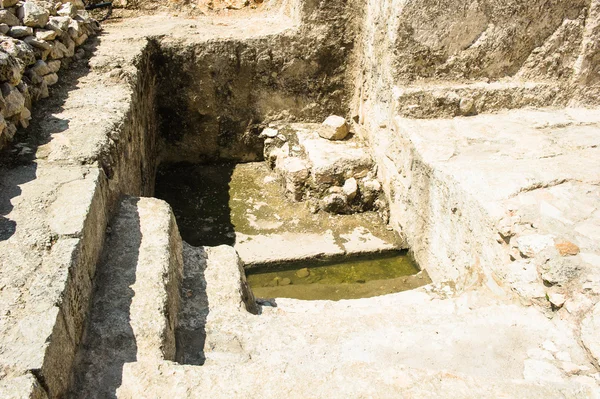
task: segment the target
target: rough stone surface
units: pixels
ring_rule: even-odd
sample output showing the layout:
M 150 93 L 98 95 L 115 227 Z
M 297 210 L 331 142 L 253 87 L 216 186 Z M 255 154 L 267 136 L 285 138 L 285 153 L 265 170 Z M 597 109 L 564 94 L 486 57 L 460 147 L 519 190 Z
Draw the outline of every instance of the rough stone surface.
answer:
M 24 2 L 22 6 L 18 10 L 18 14 L 20 18 L 26 26 L 42 28 L 48 23 L 50 17 L 49 12 L 34 0 L 29 0 Z
M 336 115 L 332 115 L 325 119 L 321 126 L 317 131 L 320 136 L 326 139 L 331 140 L 341 140 L 345 138 L 348 134 L 348 127 L 344 118 Z
M 175 331 L 179 309 L 179 289 L 183 271 L 182 244 L 175 220 L 168 204 L 156 199 L 138 198 L 125 198 L 120 204 L 115 218 L 109 226 L 111 233 L 102 256 L 97 277 L 97 289 L 92 302 L 92 311 L 84 342 L 85 350 L 80 351 L 72 395 L 79 397 L 110 397 L 121 381 L 120 371 L 126 362 L 137 360 L 175 360 Z M 157 312 L 165 312 L 159 318 L 155 317 Z
M 600 290 L 598 112 L 565 105 L 597 105 L 599 2 L 505 2 L 485 0 L 476 3 L 385 0 L 360 2 L 288 2 L 277 13 L 243 18 L 221 17 L 194 22 L 161 14 L 108 25 L 102 40 L 84 73 L 77 69 L 55 102 L 31 120 L 32 135 L 17 136 L 0 175 L 0 396 L 64 395 L 82 335 L 107 220 L 121 194 L 151 195 L 156 160 L 256 160 L 264 149 L 259 132 L 276 120 L 319 122 L 332 113 L 349 117 L 357 135 L 329 155 L 312 126 L 293 143 L 282 129 L 272 140 L 287 140 L 287 156 L 305 155 L 311 171 L 307 184 L 326 188 L 322 193 L 342 195 L 345 181 L 355 178 L 359 196 L 382 189 L 390 206 L 391 227 L 404 235 L 420 264 L 439 282 L 412 292 L 354 301 L 326 302 L 275 300 L 277 307 L 262 306 L 260 315 L 250 314 L 240 305 L 252 297 L 244 291 L 243 275 L 233 249 L 187 249 L 198 259 L 182 293 L 213 299 L 186 320 L 197 330 L 205 329 L 205 340 L 192 342 L 193 359 L 205 358 L 205 365 L 176 363 L 164 350 L 174 346 L 152 338 L 177 318 L 164 305 L 142 301 L 143 278 L 124 287 L 125 296 L 139 288 L 125 312 L 107 315 L 125 320 L 139 310 L 153 316 L 132 322 L 126 354 L 131 360 L 110 370 L 119 383 L 102 387 L 107 396 L 132 397 L 192 396 L 200 392 L 226 397 L 395 397 L 594 397 L 598 391 L 597 315 Z M 48 72 L 29 86 L 27 67 L 44 58 L 56 60 L 75 53 L 76 29 L 67 17 L 51 17 L 44 28 L 57 32 L 48 54 L 14 38 L 3 39 L 3 49 L 19 66 L 18 74 L 9 66 L 2 99 L 12 96 L 15 113 L 3 118 L 0 146 L 15 134 L 17 124 L 26 124 L 30 100 L 47 88 Z M 323 253 L 350 253 L 352 245 L 378 242 L 375 235 L 358 227 L 347 234 L 302 235 L 302 243 Z M 280 254 L 263 252 L 277 246 L 299 254 L 298 235 L 236 237 L 236 246 L 251 243 L 249 254 L 281 259 Z M 336 181 L 315 182 L 314 166 L 357 150 L 371 166 L 354 170 L 358 152 L 322 176 L 336 176 Z M 215 255 L 215 263 L 202 269 L 202 251 Z M 148 276 L 160 285 L 164 272 L 154 268 Z M 176 361 L 191 352 L 179 345 Z M 163 136 L 157 140 L 157 119 L 162 121 Z M 562 248 L 560 242 L 575 243 L 579 250 Z M 157 236 L 151 231 L 143 239 L 153 243 Z M 178 296 L 171 293 L 153 299 L 170 300 Z M 554 108 L 531 110 L 522 106 Z

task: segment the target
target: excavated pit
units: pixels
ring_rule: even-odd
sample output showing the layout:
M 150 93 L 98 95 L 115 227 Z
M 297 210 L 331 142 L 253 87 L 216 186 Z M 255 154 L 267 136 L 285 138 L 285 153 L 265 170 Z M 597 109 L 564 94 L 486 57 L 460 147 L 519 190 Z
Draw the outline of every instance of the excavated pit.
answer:
M 91 74 L 32 124 L 41 138 L 0 177 L 10 193 L 3 201 L 2 216 L 12 227 L 1 234 L 2 266 L 2 337 L 0 394 L 17 386 L 20 397 L 141 397 L 190 396 L 190 392 L 217 397 L 391 397 L 395 396 L 500 397 L 593 397 L 598 388 L 598 225 L 598 204 L 600 115 L 594 109 L 517 109 L 528 106 L 561 106 L 594 97 L 594 89 L 586 86 L 591 46 L 570 43 L 583 52 L 573 82 L 556 76 L 540 84 L 536 80 L 556 42 L 572 36 L 591 41 L 583 5 L 555 5 L 550 20 L 535 17 L 545 9 L 535 2 L 523 6 L 529 17 L 513 20 L 509 11 L 490 23 L 498 2 L 484 1 L 492 6 L 470 16 L 481 21 L 470 28 L 478 46 L 456 47 L 452 33 L 436 45 L 413 40 L 423 26 L 431 26 L 424 2 L 353 5 L 343 1 L 291 3 L 295 12 L 203 23 L 153 16 L 109 27 L 91 63 Z M 406 247 L 437 283 L 405 264 L 366 277 L 349 271 L 376 272 L 357 255 L 377 253 L 379 266 Z M 329 114 L 345 115 L 353 133 L 348 139 L 326 145 L 314 131 Z M 464 17 L 455 3 L 451 13 L 435 12 L 458 32 Z M 504 36 L 493 33 L 507 24 L 519 46 L 498 46 Z M 326 281 L 327 270 L 336 270 L 333 290 L 302 282 Z M 322 259 L 351 261 L 343 266 L 322 265 Z M 353 154 L 351 168 L 338 167 L 348 159 L 334 154 Z M 446 49 L 437 55 L 423 50 L 424 46 Z M 422 64 L 423 54 L 436 58 L 433 63 Z M 351 286 L 351 294 L 335 286 Z M 389 25 L 387 36 L 377 29 Z
M 338 299 L 366 297 L 411 289 L 430 282 L 426 273 L 419 274 L 419 268 L 402 247 L 401 241 L 395 232 L 389 230 L 379 215 L 374 212 L 340 215 L 311 211 L 307 203 L 294 201 L 286 197 L 280 177 L 264 163 L 257 162 L 242 164 L 231 163 L 212 165 L 172 164 L 159 167 L 156 182 L 155 196 L 166 201 L 172 206 L 183 240 L 194 246 L 231 245 L 236 249 L 244 266 L 249 272 L 249 283 L 257 297 L 292 297 L 302 299 Z M 314 268 L 313 278 L 285 280 L 298 269 Z M 280 290 L 266 289 L 278 285 Z M 283 287 L 295 284 L 299 287 Z

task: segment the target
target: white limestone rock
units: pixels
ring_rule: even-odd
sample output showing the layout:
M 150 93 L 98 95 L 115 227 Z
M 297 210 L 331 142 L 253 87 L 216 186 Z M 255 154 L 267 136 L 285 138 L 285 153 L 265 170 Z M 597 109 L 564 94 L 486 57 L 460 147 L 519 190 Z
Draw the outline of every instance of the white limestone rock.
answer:
M 33 28 L 26 26 L 12 26 L 9 31 L 8 35 L 15 38 L 22 38 L 28 36 L 33 35 Z
M 539 253 L 545 249 L 549 247 L 555 245 L 552 237 L 548 235 L 532 234 L 519 236 L 516 240 L 519 251 L 525 256 L 530 257 L 535 257 Z
M 330 140 L 342 140 L 347 136 L 348 132 L 348 127 L 344 118 L 339 116 L 333 115 L 327 118 L 322 124 L 318 131 L 317 131 L 320 137 Z
M 35 29 L 35 35 L 37 39 L 46 41 L 50 41 L 55 39 L 57 35 L 57 32 L 53 30 L 49 29 Z
M 30 0 L 25 2 L 17 11 L 17 15 L 23 22 L 26 26 L 43 28 L 47 24 L 49 20 L 50 15 L 48 11 L 43 7 L 35 1 Z
M 346 180 L 343 186 L 343 192 L 347 197 L 349 201 L 352 201 L 356 196 L 358 192 L 358 185 L 356 179 L 352 177 L 352 178 Z

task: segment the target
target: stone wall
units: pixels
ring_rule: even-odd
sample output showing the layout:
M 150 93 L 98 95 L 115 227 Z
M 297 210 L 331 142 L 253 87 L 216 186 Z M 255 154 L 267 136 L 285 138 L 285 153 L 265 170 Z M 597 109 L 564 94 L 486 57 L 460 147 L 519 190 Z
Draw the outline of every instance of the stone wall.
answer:
M 78 59 L 83 58 L 84 54 L 83 50 L 76 50 L 90 36 L 95 34 L 99 27 L 88 15 L 81 0 L 65 1 L 57 3 L 33 0 L 20 1 L 12 0 L 3 0 L 0 17 L 0 149 L 12 140 L 18 128 L 27 128 L 31 117 L 32 103 L 49 96 L 48 88 L 57 83 L 59 78 L 57 72 L 74 57 Z

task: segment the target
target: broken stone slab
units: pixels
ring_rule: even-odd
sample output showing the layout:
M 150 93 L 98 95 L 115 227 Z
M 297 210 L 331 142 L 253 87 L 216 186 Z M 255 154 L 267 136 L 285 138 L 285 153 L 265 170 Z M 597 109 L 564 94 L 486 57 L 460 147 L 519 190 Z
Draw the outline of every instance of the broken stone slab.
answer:
M 330 140 L 343 140 L 348 134 L 348 127 L 346 122 L 344 118 L 336 115 L 331 115 L 323 122 L 321 126 L 317 131 L 320 137 Z

